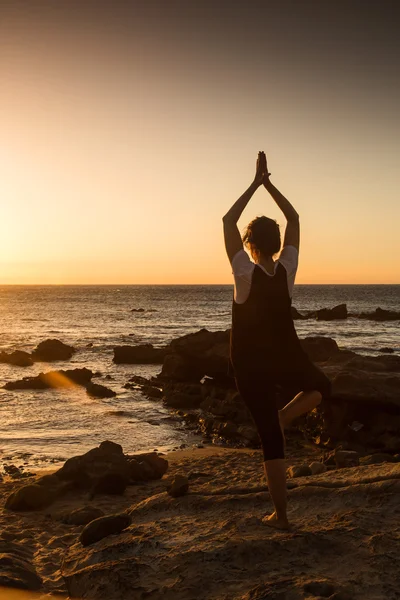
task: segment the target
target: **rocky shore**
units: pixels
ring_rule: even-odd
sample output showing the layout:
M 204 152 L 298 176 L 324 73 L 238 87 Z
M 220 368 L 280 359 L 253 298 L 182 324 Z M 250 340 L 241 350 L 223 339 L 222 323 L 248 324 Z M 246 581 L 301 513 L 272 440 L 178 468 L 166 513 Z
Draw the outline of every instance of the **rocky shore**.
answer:
M 197 448 L 166 455 L 158 452 L 127 454 L 118 443 L 106 441 L 82 455 L 68 459 L 58 471 L 36 474 L 26 473 L 10 465 L 0 477 L 0 586 L 95 600 L 134 600 L 148 598 L 173 600 L 291 600 L 326 598 L 333 600 L 398 599 L 400 583 L 398 549 L 400 538 L 398 494 L 400 490 L 400 357 L 387 349 L 379 356 L 363 356 L 339 347 L 332 337 L 304 337 L 302 347 L 332 381 L 331 401 L 295 422 L 287 434 L 287 454 L 290 531 L 282 533 L 263 527 L 261 519 L 272 507 L 262 472 L 262 457 L 256 428 L 228 373 L 229 330 L 213 332 L 202 330 L 178 338 L 162 348 L 155 348 L 150 344 L 114 347 L 114 362 L 118 364 L 158 364 L 161 372 L 152 378 L 132 375 L 123 387 L 140 391 L 153 402 L 161 402 L 178 419 L 205 441 Z M 87 368 L 54 370 L 9 382 L 4 387 L 12 393 L 25 389 L 80 386 L 98 398 L 113 396 L 116 392 L 91 381 L 95 374 Z M 77 351 L 57 340 L 46 340 L 31 353 L 0 355 L 17 369 L 40 359 L 66 361 Z M 309 318 L 349 318 L 342 306 Z M 281 406 L 291 398 L 278 388 L 278 400 Z M 375 318 L 392 318 L 394 314 L 383 316 L 378 308 Z
M 82 456 L 71 459 L 57 472 L 30 477 L 29 483 L 6 478 L 0 485 L 1 502 L 5 507 L 0 515 L 0 586 L 33 590 L 64 597 L 100 600 L 135 600 L 147 598 L 174 600 L 243 600 L 325 598 L 333 600 L 397 599 L 400 580 L 398 549 L 400 537 L 398 495 L 400 491 L 400 463 L 388 462 L 374 463 L 338 449 L 333 455 L 296 437 L 288 440 L 288 488 L 291 531 L 279 532 L 262 525 L 261 518 L 273 508 L 262 475 L 261 451 L 211 447 L 162 455 L 154 454 L 127 456 L 119 445 L 107 441 Z M 40 497 L 33 491 L 41 487 Z
M 400 451 L 400 356 L 386 353 L 376 357 L 362 356 L 338 347 L 334 339 L 326 337 L 308 337 L 302 340 L 303 347 L 310 357 L 327 375 L 332 383 L 332 397 L 328 403 L 294 424 L 294 429 L 302 432 L 311 440 L 322 447 L 333 448 L 340 442 L 346 443 L 349 448 L 362 452 L 371 451 L 397 455 Z M 252 419 L 235 388 L 234 381 L 228 375 L 229 331 L 211 332 L 204 329 L 174 340 L 165 350 L 160 374 L 150 380 L 134 377 L 127 383 L 127 387 L 138 388 L 150 398 L 162 398 L 162 402 L 176 412 L 187 425 L 211 440 L 224 442 L 233 445 L 257 447 L 258 437 Z M 141 346 L 134 346 L 130 355 L 130 347 L 126 347 L 125 354 L 129 363 L 134 353 L 136 362 L 140 363 Z M 278 399 L 281 406 L 292 398 L 280 390 Z M 160 349 L 155 349 L 154 361 L 158 363 Z M 143 348 L 148 361 L 150 350 L 148 344 Z

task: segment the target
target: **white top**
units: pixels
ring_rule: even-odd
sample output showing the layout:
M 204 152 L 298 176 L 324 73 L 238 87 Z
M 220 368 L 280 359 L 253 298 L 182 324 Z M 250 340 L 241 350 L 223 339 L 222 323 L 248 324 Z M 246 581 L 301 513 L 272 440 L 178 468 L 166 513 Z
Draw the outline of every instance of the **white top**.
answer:
M 232 260 L 232 273 L 234 276 L 235 285 L 234 290 L 234 299 L 236 303 L 241 304 L 245 302 L 249 296 L 252 278 L 255 266 L 244 249 L 242 249 L 235 254 Z M 269 273 L 262 265 L 259 265 L 268 276 L 273 277 L 277 268 L 279 262 L 285 267 L 287 275 L 288 287 L 290 297 L 292 297 L 293 288 L 298 265 L 298 249 L 291 245 L 288 245 L 283 248 L 279 257 L 274 264 L 274 274 Z

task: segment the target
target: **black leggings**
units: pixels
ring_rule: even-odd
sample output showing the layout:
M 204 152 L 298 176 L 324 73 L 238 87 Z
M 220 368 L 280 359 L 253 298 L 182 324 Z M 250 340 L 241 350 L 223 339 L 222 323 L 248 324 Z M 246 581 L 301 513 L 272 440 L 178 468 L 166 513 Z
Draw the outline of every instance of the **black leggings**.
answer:
M 293 397 L 302 391 L 319 390 L 324 401 L 329 397 L 331 385 L 330 381 L 320 369 L 310 362 L 295 370 L 286 372 L 279 375 L 275 372 L 273 375 L 260 372 L 235 375 L 236 386 L 241 396 L 252 416 L 260 436 L 263 453 L 264 461 L 284 458 L 284 442 L 279 422 L 278 408 L 276 401 L 276 384 L 291 392 Z

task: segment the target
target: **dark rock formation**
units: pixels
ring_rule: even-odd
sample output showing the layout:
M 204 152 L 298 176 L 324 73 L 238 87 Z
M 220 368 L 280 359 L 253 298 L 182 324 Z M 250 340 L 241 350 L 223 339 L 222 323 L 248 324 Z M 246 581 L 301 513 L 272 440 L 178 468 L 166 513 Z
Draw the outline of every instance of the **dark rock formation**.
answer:
M 27 590 L 40 590 L 42 586 L 42 581 L 31 562 L 33 558 L 32 553 L 23 545 L 13 542 L 0 539 L 0 586 L 12 588 L 17 588 Z M 5 594 L 3 597 L 6 598 Z
M 54 487 L 41 486 L 36 484 L 30 484 L 20 488 L 9 496 L 6 501 L 5 508 L 14 511 L 23 511 L 38 510 L 50 505 L 56 498 L 58 494 L 58 489 Z
M 33 365 L 33 360 L 30 354 L 26 352 L 18 350 L 8 354 L 4 352 L 0 352 L 0 363 L 4 363 L 22 367 L 29 366 Z
M 90 498 L 92 499 L 96 495 L 103 494 L 116 495 L 120 495 L 124 494 L 128 481 L 125 475 L 118 473 L 107 473 L 97 478 L 92 487 L 90 491 Z
M 130 476 L 130 480 L 134 482 L 161 479 L 168 469 L 168 461 L 159 456 L 155 451 L 150 453 L 145 453 L 134 455 L 127 455 Z
M 143 344 L 136 346 L 131 346 L 127 345 L 114 347 L 114 353 L 113 362 L 119 364 L 162 364 L 167 352 L 167 348 L 156 348 L 151 344 Z
M 12 493 L 6 501 L 6 508 L 17 511 L 34 510 L 48 506 L 57 498 L 65 493 L 78 489 L 89 490 L 91 497 L 97 494 L 123 494 L 127 485 L 141 481 L 147 481 L 161 479 L 168 469 L 168 461 L 159 456 L 154 452 L 132 455 L 125 455 L 120 445 L 110 441 L 103 441 L 98 448 L 93 448 L 83 455 L 70 458 L 64 464 L 56 473 L 39 478 L 33 484 L 25 486 Z
M 76 351 L 74 348 L 56 339 L 49 339 L 40 343 L 32 353 L 32 357 L 34 361 L 39 361 L 48 362 L 62 360 L 69 360 Z
M 335 340 L 331 338 L 322 336 L 309 336 L 301 340 L 301 345 L 303 349 L 308 355 L 313 362 L 322 362 L 326 361 L 340 351 Z
M 79 487 L 88 488 L 92 488 L 99 479 L 105 475 L 113 475 L 117 474 L 123 477 L 127 484 L 130 480 L 129 465 L 120 445 L 109 441 L 102 442 L 98 448 L 94 448 L 83 455 L 70 458 L 65 463 L 56 473 L 57 477 L 62 480 L 71 481 Z
M 92 371 L 83 367 L 79 369 L 52 371 L 45 373 L 41 373 L 37 376 L 33 377 L 24 377 L 23 379 L 13 382 L 7 382 L 3 387 L 8 390 L 40 389 L 73 387 L 75 385 L 87 385 L 90 381 L 93 375 Z
M 316 311 L 316 316 L 317 320 L 327 320 L 346 319 L 348 315 L 347 310 L 347 304 L 340 304 L 331 309 L 324 308 Z
M 291 313 L 293 320 L 297 320 L 306 319 L 307 317 L 303 315 L 293 306 L 291 308 Z
M 383 321 L 400 320 L 400 311 L 393 311 L 382 309 L 379 306 L 374 312 L 370 313 L 363 313 L 357 314 L 358 318 L 374 320 L 379 321 Z
M 105 537 L 110 535 L 119 533 L 130 526 L 132 520 L 131 516 L 125 513 L 112 515 L 97 518 L 84 527 L 79 538 L 80 541 L 83 546 L 87 546 L 99 541 Z
M 112 390 L 102 385 L 93 383 L 91 381 L 86 387 L 87 393 L 91 396 L 98 398 L 105 398 L 114 397 L 118 394 Z

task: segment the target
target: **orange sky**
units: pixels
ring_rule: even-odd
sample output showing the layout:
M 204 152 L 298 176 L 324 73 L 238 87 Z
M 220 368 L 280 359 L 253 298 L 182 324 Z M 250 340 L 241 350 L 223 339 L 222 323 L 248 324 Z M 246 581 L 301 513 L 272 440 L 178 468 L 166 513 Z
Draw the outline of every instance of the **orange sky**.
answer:
M 201 9 L 179 2 L 151 4 L 153 10 L 138 3 L 80 3 L 59 1 L 57 8 L 44 1 L 35 10 L 3 4 L 0 10 L 0 67 L 3 84 L 0 93 L 0 190 L 3 208 L 0 229 L 0 283 L 232 283 L 232 277 L 222 238 L 222 216 L 252 181 L 257 150 L 265 150 L 274 184 L 287 196 L 300 214 L 302 235 L 297 283 L 400 283 L 400 261 L 398 179 L 400 157 L 397 31 L 391 14 L 376 6 L 376 13 L 350 11 L 337 14 L 312 2 L 271 4 L 267 19 L 255 18 L 245 5 L 231 3 L 229 13 L 206 2 Z M 241 229 L 256 215 L 266 214 L 284 225 L 284 219 L 265 190 L 260 188 L 238 222 Z

